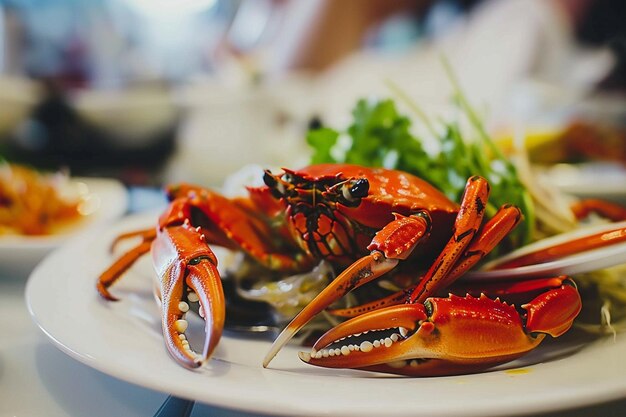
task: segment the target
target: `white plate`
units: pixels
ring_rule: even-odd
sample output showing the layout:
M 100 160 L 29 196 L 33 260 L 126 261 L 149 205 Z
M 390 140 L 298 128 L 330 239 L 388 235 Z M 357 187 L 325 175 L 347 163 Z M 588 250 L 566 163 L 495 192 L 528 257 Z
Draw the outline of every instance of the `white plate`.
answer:
M 215 405 L 245 411 L 281 415 L 320 415 L 365 416 L 385 415 L 472 416 L 516 415 L 570 408 L 626 397 L 626 337 L 608 338 L 582 344 L 564 336 L 559 343 L 546 344 L 524 359 L 500 370 L 465 376 L 430 378 L 405 378 L 347 370 L 330 370 L 310 366 L 298 361 L 296 346 L 289 346 L 279 353 L 268 369 L 262 369 L 261 363 L 270 341 L 224 336 L 211 361 L 200 371 L 189 371 L 175 364 L 166 353 L 161 336 L 159 314 L 151 293 L 151 267 L 146 256 L 112 291 L 123 299 L 117 303 L 103 302 L 96 293 L 94 285 L 97 275 L 112 261 L 107 249 L 112 237 L 121 231 L 153 225 L 153 216 L 126 218 L 103 236 L 79 239 L 49 256 L 32 273 L 26 288 L 27 303 L 33 319 L 54 344 L 70 356 L 94 368 L 130 383 Z M 202 324 L 192 319 L 191 330 L 196 332 Z
M 5 273 L 19 273 L 28 272 L 51 251 L 77 235 L 93 230 L 122 216 L 128 208 L 128 200 L 126 188 L 119 182 L 112 179 L 90 178 L 73 178 L 68 186 L 80 189 L 80 194 L 84 195 L 89 209 L 89 214 L 75 223 L 54 234 L 42 236 L 0 236 L 0 269 Z
M 626 168 L 623 164 L 606 162 L 588 162 L 590 163 L 570 164 L 557 164 L 546 169 L 541 174 L 546 179 L 553 184 L 560 190 L 573 195 L 585 198 L 600 198 L 607 199 L 626 204 Z

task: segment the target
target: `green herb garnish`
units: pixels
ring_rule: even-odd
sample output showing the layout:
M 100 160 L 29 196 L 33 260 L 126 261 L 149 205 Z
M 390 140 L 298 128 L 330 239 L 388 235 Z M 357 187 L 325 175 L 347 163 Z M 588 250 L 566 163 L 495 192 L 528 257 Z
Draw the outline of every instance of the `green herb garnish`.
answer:
M 412 133 L 412 120 L 398 112 L 395 102 L 390 99 L 375 101 L 359 100 L 353 111 L 353 122 L 344 132 L 326 127 L 310 131 L 306 140 L 313 150 L 311 163 L 351 163 L 367 166 L 392 168 L 411 173 L 424 179 L 439 188 L 453 201 L 460 200 L 467 178 L 480 174 L 490 182 L 491 194 L 486 215 L 492 216 L 500 206 L 506 203 L 516 204 L 525 215 L 525 227 L 518 227 L 508 238 L 509 249 L 529 242 L 534 225 L 533 207 L 529 194 L 519 179 L 515 168 L 511 162 L 505 158 L 487 133 L 480 119 L 461 92 L 452 76 L 456 91 L 455 102 L 477 134 L 471 141 L 462 133 L 459 121 L 430 121 L 415 103 L 411 102 L 400 90 L 392 86 L 399 98 L 405 101 L 415 112 L 418 120 L 435 139 L 438 150 L 426 152 L 424 140 Z

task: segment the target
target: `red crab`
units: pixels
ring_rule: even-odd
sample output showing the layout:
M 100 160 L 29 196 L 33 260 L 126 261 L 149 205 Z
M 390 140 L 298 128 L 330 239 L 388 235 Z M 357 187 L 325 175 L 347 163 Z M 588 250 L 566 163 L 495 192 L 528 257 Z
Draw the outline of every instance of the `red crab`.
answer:
M 350 291 L 398 268 L 412 273 L 418 283 L 409 291 L 353 309 L 335 311 L 337 315 L 354 316 L 365 310 L 376 310 L 347 321 L 327 333 L 316 343 L 312 352 L 300 356 L 306 362 L 322 366 L 373 369 L 409 375 L 449 374 L 473 371 L 514 359 L 535 347 L 547 333 L 556 337 L 568 330 L 581 307 L 581 299 L 572 280 L 561 277 L 464 289 L 463 296 L 441 296 L 456 279 L 482 259 L 522 218 L 516 206 L 504 205 L 492 219 L 482 221 L 489 191 L 488 181 L 476 176 L 469 179 L 460 206 L 452 202 L 430 184 L 410 174 L 393 170 L 346 165 L 322 164 L 275 175 L 266 170 L 262 187 L 249 188 L 249 197 L 230 199 L 204 188 L 187 185 L 168 187 L 170 204 L 154 229 L 126 234 L 120 237 L 141 236 L 142 242 L 112 265 L 98 278 L 97 289 L 105 299 L 115 299 L 107 290 L 139 256 L 150 251 L 161 283 L 158 293 L 162 300 L 162 325 L 167 348 L 178 362 L 189 368 L 201 366 L 210 356 L 220 339 L 225 317 L 225 302 L 215 256 L 210 244 L 242 251 L 267 268 L 288 272 L 306 271 L 324 258 L 342 271 L 286 328 L 273 345 L 264 362 L 265 367 L 282 346 L 315 315 Z M 185 337 L 186 323 L 184 316 L 191 302 L 199 299 L 206 324 L 206 340 L 201 354 L 194 353 Z M 328 348 L 330 344 L 349 334 L 397 327 L 397 332 L 373 342 L 363 341 Z M 507 297 L 525 302 L 520 308 L 502 301 Z

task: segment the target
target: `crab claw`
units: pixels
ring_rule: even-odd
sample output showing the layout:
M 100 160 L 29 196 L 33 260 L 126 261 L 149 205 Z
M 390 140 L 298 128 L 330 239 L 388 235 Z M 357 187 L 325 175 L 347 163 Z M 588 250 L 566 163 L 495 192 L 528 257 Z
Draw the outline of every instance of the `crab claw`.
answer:
M 557 338 L 570 329 L 574 320 L 580 312 L 582 308 L 581 296 L 578 292 L 574 281 L 560 277 L 563 281 L 561 286 L 541 294 L 536 297 L 529 303 L 521 306 L 528 311 L 526 326 L 528 331 L 545 333 Z
M 309 352 L 300 352 L 300 358 L 310 364 L 325 367 L 362 369 L 414 376 L 426 376 L 456 374 L 478 371 L 515 359 L 537 346 L 545 336 L 527 333 L 519 313 L 514 306 L 483 296 L 476 298 L 471 296 L 461 297 L 452 295 L 448 298 L 430 298 L 424 303 L 393 306 L 359 316 L 342 323 L 321 336 Z
M 385 308 L 362 315 L 342 323 L 331 329 L 321 336 L 313 346 L 310 352 L 300 352 L 299 356 L 302 360 L 311 364 L 325 367 L 358 368 L 396 360 L 401 357 L 406 343 L 405 339 L 408 334 L 413 334 L 428 317 L 425 307 L 421 304 L 405 304 Z
M 217 259 L 206 243 L 201 231 L 186 223 L 182 225 L 170 226 L 160 230 L 152 245 L 152 252 L 155 268 L 160 279 L 158 290 L 161 301 L 163 332 L 166 346 L 171 356 L 182 365 L 189 368 L 199 368 L 211 355 L 218 343 L 221 336 L 225 318 L 225 301 L 219 273 L 217 269 Z M 196 353 L 191 347 L 185 333 L 188 326 L 185 316 L 190 308 L 190 303 L 200 301 L 199 311 L 206 324 L 206 332 L 204 346 L 201 353 Z

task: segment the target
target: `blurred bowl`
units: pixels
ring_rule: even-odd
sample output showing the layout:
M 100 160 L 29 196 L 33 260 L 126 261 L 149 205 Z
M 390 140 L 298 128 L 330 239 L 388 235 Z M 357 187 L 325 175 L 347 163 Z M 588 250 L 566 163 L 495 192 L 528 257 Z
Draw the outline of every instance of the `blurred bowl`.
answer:
M 154 138 L 158 138 L 161 132 L 171 129 L 178 122 L 178 112 L 169 89 L 158 87 L 139 87 L 122 90 L 86 90 L 75 93 L 72 97 L 72 104 L 82 118 L 96 128 L 105 133 L 114 146 L 121 149 L 128 148 L 146 148 Z
M 586 162 L 588 163 L 570 164 L 557 164 L 550 166 L 541 167 L 537 169 L 538 178 L 542 181 L 546 181 L 552 184 L 563 192 L 582 198 L 597 198 L 612 201 L 619 204 L 626 205 L 626 166 L 620 163 L 600 162 Z
M 0 75 L 0 137 L 6 136 L 16 128 L 29 114 L 32 109 L 40 99 L 41 93 L 39 86 L 35 83 L 25 78 L 12 77 L 4 75 Z

